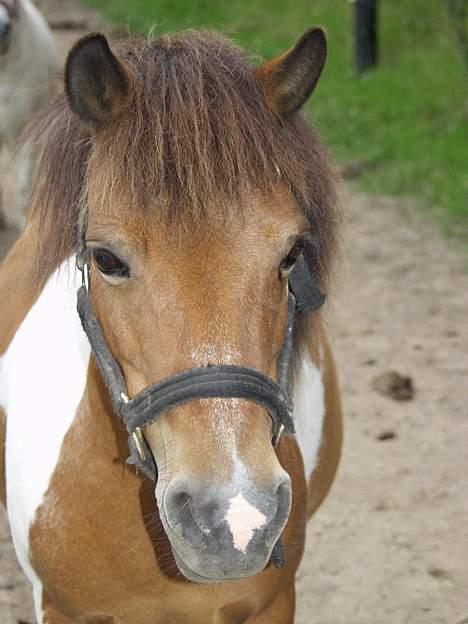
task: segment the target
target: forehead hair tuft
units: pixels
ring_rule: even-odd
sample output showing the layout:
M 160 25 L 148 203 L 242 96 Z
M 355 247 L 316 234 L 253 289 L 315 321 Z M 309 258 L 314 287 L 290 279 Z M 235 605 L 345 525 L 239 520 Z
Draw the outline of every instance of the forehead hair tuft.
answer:
M 326 153 L 315 131 L 306 124 L 300 113 L 280 118 L 269 109 L 261 86 L 254 76 L 252 61 L 244 52 L 220 35 L 206 31 L 189 31 L 181 34 L 162 36 L 154 40 L 130 39 L 113 46 L 114 53 L 128 68 L 132 77 L 129 97 L 123 109 L 111 123 L 95 133 L 84 125 L 70 109 L 65 94 L 61 94 L 39 115 L 27 132 L 26 141 L 42 145 L 33 192 L 32 216 L 39 224 L 40 263 L 39 272 L 44 280 L 75 247 L 76 227 L 83 200 L 92 208 L 96 184 L 87 185 L 90 180 L 98 180 L 102 197 L 110 198 L 124 192 L 130 201 L 122 202 L 122 222 L 128 217 L 128 210 L 141 211 L 146 218 L 156 217 L 176 226 L 183 223 L 187 230 L 230 212 L 242 209 L 253 191 L 270 194 L 280 180 L 290 191 L 310 221 L 314 243 L 313 257 L 314 269 L 323 285 L 329 272 L 337 237 L 339 214 L 334 174 Z

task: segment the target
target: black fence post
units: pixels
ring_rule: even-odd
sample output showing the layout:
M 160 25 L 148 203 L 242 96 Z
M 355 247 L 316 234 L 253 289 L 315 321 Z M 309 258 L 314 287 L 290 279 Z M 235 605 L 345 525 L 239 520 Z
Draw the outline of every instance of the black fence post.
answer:
M 356 56 L 356 69 L 358 74 L 362 73 L 366 70 L 376 65 L 378 60 L 377 20 L 377 0 L 355 0 L 355 34 Z
M 468 4 L 466 0 L 447 0 L 447 4 L 460 45 L 462 54 L 467 68 L 468 70 Z

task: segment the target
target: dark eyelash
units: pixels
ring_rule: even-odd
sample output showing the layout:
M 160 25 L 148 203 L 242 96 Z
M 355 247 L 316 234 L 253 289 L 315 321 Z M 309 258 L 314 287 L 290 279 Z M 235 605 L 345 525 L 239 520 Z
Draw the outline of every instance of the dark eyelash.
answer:
M 287 273 L 291 270 L 300 254 L 304 251 L 305 243 L 304 237 L 298 238 L 290 251 L 281 263 L 280 268 L 280 273 Z

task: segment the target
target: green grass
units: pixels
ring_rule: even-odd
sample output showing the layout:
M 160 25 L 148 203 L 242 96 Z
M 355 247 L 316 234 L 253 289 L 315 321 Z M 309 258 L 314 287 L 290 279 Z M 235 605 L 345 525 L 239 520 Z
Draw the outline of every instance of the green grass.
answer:
M 297 0 L 287 4 L 272 0 L 191 0 L 84 0 L 112 20 L 126 24 L 132 30 L 159 32 L 206 26 L 222 30 L 244 45 L 266 57 L 272 56 L 291 46 L 309 25 L 320 24 L 327 28 L 329 43 L 329 59 L 319 86 L 307 106 L 307 112 L 318 127 L 339 162 L 362 160 L 370 163 L 359 179 L 360 188 L 373 192 L 416 197 L 421 206 L 429 206 L 447 226 L 468 226 L 468 69 L 464 64 L 443 0 L 381 0 L 380 27 L 381 60 L 378 68 L 357 79 L 353 67 L 353 7 L 345 0 Z

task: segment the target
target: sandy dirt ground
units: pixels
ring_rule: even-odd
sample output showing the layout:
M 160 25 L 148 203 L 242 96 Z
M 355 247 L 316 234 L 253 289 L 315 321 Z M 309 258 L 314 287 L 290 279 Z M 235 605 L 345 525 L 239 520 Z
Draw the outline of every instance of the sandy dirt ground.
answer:
M 468 260 L 437 232 L 435 227 L 419 220 L 412 205 L 388 198 L 364 196 L 349 191 L 344 198 L 346 213 L 344 266 L 332 300 L 329 321 L 341 378 L 346 424 L 344 453 L 337 481 L 329 498 L 309 525 L 306 552 L 298 574 L 297 624 L 468 624 Z M 0 509 L 0 624 L 34 623 L 30 589 L 17 564 L 8 532 L 5 514 Z M 42 0 L 39 4 L 55 28 L 58 44 L 63 53 L 81 33 L 99 28 L 109 31 L 96 14 L 64 0 Z M 415 391 L 413 400 L 397 401 L 373 390 L 373 378 L 392 370 L 412 377 Z M 0 250 L 3 255 L 14 238 L 13 232 L 0 232 Z

